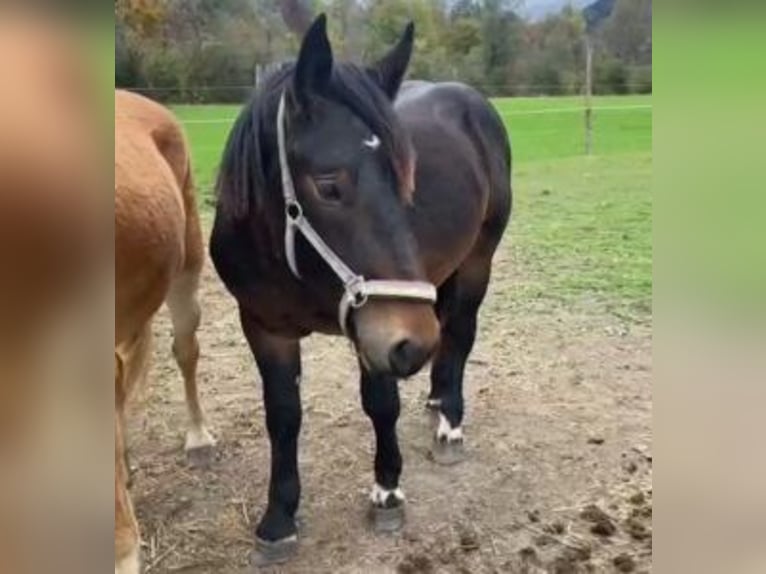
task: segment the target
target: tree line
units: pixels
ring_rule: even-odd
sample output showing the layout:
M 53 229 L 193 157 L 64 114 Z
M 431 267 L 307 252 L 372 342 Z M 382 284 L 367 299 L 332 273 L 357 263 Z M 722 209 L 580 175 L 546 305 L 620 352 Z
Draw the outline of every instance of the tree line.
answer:
M 309 0 L 309 10 L 327 12 L 333 50 L 342 58 L 358 62 L 369 61 L 385 52 L 397 39 L 409 19 L 416 24 L 416 46 L 409 73 L 410 77 L 431 80 L 460 80 L 492 96 L 575 94 L 583 92 L 585 23 L 581 12 L 569 6 L 534 23 L 519 17 L 519 0 Z M 294 57 L 300 40 L 285 24 L 285 3 L 278 0 L 116 0 L 116 85 L 142 90 L 161 100 L 180 102 L 240 102 L 256 81 L 257 71 Z M 594 66 L 594 93 L 649 93 L 652 88 L 651 65 L 652 59 L 651 0 L 616 0 L 612 13 L 591 33 L 595 47 Z

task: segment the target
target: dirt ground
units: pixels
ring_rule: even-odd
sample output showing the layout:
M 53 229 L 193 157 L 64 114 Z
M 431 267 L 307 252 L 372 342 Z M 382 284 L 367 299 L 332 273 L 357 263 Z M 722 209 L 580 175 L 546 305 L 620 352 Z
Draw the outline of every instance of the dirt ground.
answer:
M 304 416 L 299 452 L 302 483 L 300 550 L 290 563 L 266 571 L 292 573 L 383 572 L 647 572 L 651 570 L 652 465 L 651 448 L 651 326 L 619 320 L 596 305 L 578 305 L 576 310 L 553 304 L 521 304 L 513 299 L 514 274 L 509 259 L 499 252 L 489 295 L 481 314 L 478 340 L 465 374 L 467 461 L 452 467 L 437 466 L 428 456 L 434 425 L 424 406 L 429 383 L 425 372 L 401 384 L 403 407 L 398 427 L 404 465 L 401 485 L 407 497 L 407 522 L 400 534 L 373 534 L 366 519 L 369 490 L 373 482 L 373 432 L 360 406 L 357 370 L 348 344 L 339 338 L 312 336 L 303 345 L 304 375 L 302 385 Z M 170 325 L 164 309 L 155 322 L 155 353 L 149 381 L 129 424 L 134 501 L 142 530 L 145 573 L 234 573 L 255 571 L 249 564 L 254 527 L 266 501 L 269 459 L 259 379 L 239 326 L 235 305 L 207 264 L 201 294 L 204 317 L 200 333 L 202 352 L 199 373 L 202 400 L 218 443 L 217 460 L 208 471 L 189 468 L 182 449 L 186 419 L 181 378 L 170 353 Z

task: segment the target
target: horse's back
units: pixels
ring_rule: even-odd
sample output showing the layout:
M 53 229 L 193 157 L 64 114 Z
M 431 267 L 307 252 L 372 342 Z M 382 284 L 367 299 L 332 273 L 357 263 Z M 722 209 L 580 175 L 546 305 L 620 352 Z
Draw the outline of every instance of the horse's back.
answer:
M 188 151 L 181 128 L 171 113 L 159 104 L 133 93 L 117 91 L 115 97 L 115 291 L 116 342 L 120 343 L 134 335 L 151 317 L 163 302 L 173 278 L 185 268 L 191 266 L 197 269 L 201 266 L 203 248 L 197 212 L 190 180 Z
M 502 119 L 488 100 L 474 88 L 459 82 L 442 82 L 436 83 L 416 80 L 404 82 L 395 103 L 397 112 L 415 133 L 426 130 L 442 130 L 448 135 L 447 144 L 454 143 L 453 139 L 468 138 L 479 150 L 486 160 L 497 160 L 504 168 L 504 174 L 491 174 L 508 178 L 510 174 L 511 151 L 509 138 Z
M 510 178 L 511 161 L 509 140 L 502 120 L 489 102 L 475 89 L 457 82 L 434 83 L 422 81 L 404 82 L 395 103 L 395 110 L 410 132 L 417 155 L 415 209 L 412 221 L 432 280 L 439 282 L 445 279 L 474 248 L 481 234 L 492 233 L 491 244 L 499 240 L 509 217 L 511 201 Z

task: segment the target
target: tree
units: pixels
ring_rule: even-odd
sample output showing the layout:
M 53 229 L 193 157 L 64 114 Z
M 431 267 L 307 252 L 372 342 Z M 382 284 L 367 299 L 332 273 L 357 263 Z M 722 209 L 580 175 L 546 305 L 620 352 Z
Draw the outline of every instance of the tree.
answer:
M 627 65 L 650 65 L 652 60 L 652 9 L 651 0 L 617 0 L 612 13 L 599 32 L 603 46 L 610 55 Z
M 145 88 L 153 97 L 178 101 L 241 101 L 252 87 L 256 67 L 267 67 L 296 56 L 302 32 L 317 12 L 328 13 L 328 31 L 337 58 L 367 63 L 383 55 L 398 39 L 408 21 L 416 22 L 415 48 L 408 75 L 425 80 L 459 80 L 472 85 L 490 95 L 554 93 L 577 93 L 582 89 L 583 65 L 583 23 L 581 14 L 568 7 L 540 22 L 526 22 L 516 14 L 522 0 L 116 0 L 115 79 L 118 85 Z M 611 15 L 601 22 L 594 34 L 596 49 L 594 68 L 598 91 L 621 92 L 628 89 L 651 91 L 651 0 L 601 0 L 615 2 Z

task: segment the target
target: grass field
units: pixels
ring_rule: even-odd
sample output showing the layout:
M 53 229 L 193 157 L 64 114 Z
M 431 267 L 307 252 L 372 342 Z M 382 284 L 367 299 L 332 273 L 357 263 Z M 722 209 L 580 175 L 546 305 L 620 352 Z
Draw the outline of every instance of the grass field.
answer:
M 514 265 L 513 291 L 508 298 L 526 305 L 530 300 L 557 301 L 572 305 L 602 304 L 612 312 L 643 322 L 651 314 L 651 246 L 652 96 L 610 96 L 594 98 L 594 156 L 583 156 L 583 127 L 582 100 L 578 97 L 497 99 L 493 102 L 504 120 L 511 136 L 514 156 L 514 212 L 511 226 L 498 256 L 511 257 Z M 231 123 L 238 112 L 237 106 L 178 106 L 173 109 L 183 122 L 192 146 L 196 179 L 206 210 L 210 211 L 212 186 L 216 169 Z

